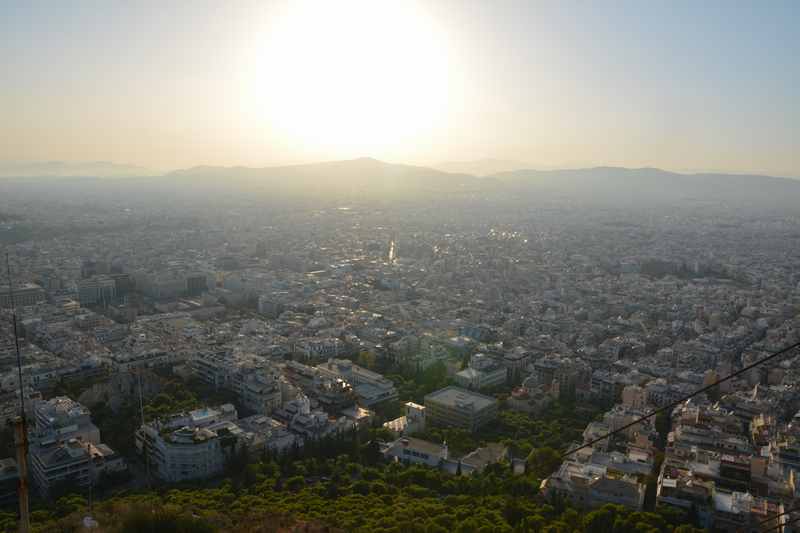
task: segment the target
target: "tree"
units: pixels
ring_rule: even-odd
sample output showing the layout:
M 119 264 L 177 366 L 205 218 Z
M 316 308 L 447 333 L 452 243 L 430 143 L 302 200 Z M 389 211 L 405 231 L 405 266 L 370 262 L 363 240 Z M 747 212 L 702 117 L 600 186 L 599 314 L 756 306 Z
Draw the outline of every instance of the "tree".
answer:
M 166 533 L 213 533 L 214 529 L 211 525 L 204 521 L 190 516 L 184 516 L 167 512 L 149 513 L 144 510 L 138 510 L 129 513 L 125 518 L 121 529 L 121 533 L 140 533 L 148 531 L 156 531 Z
M 607 505 L 599 509 L 590 512 L 585 516 L 583 521 L 584 525 L 584 530 L 588 533 L 605 533 L 613 530 L 612 529 L 617 515 L 617 510 L 615 506 Z
M 527 471 L 542 479 L 547 477 L 551 474 L 558 468 L 562 461 L 561 456 L 557 450 L 547 447 L 534 449 L 527 458 Z
M 295 492 L 299 491 L 305 484 L 305 479 L 301 476 L 294 476 L 286 480 L 285 485 L 286 489 Z

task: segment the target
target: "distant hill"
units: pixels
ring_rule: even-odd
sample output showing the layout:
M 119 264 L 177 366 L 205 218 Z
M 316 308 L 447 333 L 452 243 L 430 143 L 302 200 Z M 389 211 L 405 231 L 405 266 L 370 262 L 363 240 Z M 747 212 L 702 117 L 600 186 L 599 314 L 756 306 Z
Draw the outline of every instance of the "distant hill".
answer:
M 471 161 L 458 161 L 442 162 L 434 165 L 431 167 L 445 172 L 469 174 L 477 176 L 488 176 L 500 173 L 513 171 L 530 168 L 529 164 L 514 161 L 495 159 L 482 159 Z
M 157 174 L 149 169 L 137 166 L 118 164 L 105 161 L 81 162 L 48 161 L 32 162 L 0 162 L 0 177 L 6 178 L 13 177 L 122 177 L 147 176 Z
M 170 172 L 166 177 L 184 181 L 190 179 L 193 185 L 229 188 L 234 186 L 253 191 L 260 190 L 275 194 L 305 195 L 318 196 L 322 195 L 379 196 L 395 195 L 402 197 L 431 193 L 471 191 L 483 186 L 480 181 L 472 175 L 449 173 L 425 167 L 388 163 L 369 158 L 299 165 L 257 168 L 239 167 L 198 167 Z
M 756 175 L 742 175 L 714 173 L 682 174 L 651 168 L 636 169 L 609 167 L 557 170 L 522 169 L 480 177 L 466 173 L 453 173 L 426 167 L 388 163 L 369 158 L 264 168 L 202 166 L 179 170 L 162 175 L 140 175 L 110 180 L 89 176 L 89 170 L 97 170 L 94 176 L 108 176 L 111 170 L 136 169 L 140 168 L 101 162 L 80 168 L 75 164 L 48 164 L 54 169 L 71 167 L 77 177 L 24 177 L 0 180 L 0 195 L 24 192 L 34 199 L 49 195 L 59 200 L 92 201 L 101 205 L 108 199 L 177 202 L 188 204 L 252 201 L 272 201 L 287 205 L 296 200 L 312 205 L 345 201 L 399 201 L 456 199 L 462 196 L 470 201 L 490 200 L 493 205 L 513 204 L 525 206 L 552 201 L 611 207 L 638 207 L 663 206 L 752 208 L 762 212 L 773 212 L 777 209 L 797 210 L 800 205 L 800 180 Z
M 303 196 L 308 198 L 405 199 L 476 193 L 503 201 L 526 202 L 555 199 L 619 207 L 643 207 L 653 205 L 701 206 L 709 204 L 769 208 L 774 206 L 789 207 L 800 206 L 800 180 L 765 176 L 706 173 L 700 174 L 681 174 L 654 168 L 639 168 L 603 167 L 563 170 L 544 170 L 522 169 L 480 177 L 466 173 L 452 173 L 425 167 L 387 163 L 369 158 L 290 166 L 257 168 L 237 167 L 198 167 L 172 172 L 166 177 L 176 179 L 176 186 L 190 179 L 193 188 L 216 190 L 221 193 L 232 193 L 236 190 L 280 196 Z
M 633 169 L 616 167 L 597 167 L 582 169 L 560 170 L 521 170 L 496 174 L 492 177 L 504 185 L 508 193 L 521 196 L 558 197 L 579 201 L 623 206 L 677 204 L 683 205 L 708 203 L 766 207 L 775 206 L 800 206 L 800 180 L 759 175 L 746 175 L 713 173 L 681 174 L 654 168 Z

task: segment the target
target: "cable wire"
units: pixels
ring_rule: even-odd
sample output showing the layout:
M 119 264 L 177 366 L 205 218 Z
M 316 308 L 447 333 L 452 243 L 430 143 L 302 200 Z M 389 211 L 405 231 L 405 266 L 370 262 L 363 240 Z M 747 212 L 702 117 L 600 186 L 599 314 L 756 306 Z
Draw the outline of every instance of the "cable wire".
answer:
M 796 511 L 800 510 L 800 506 L 792 508 L 779 513 L 765 519 L 758 523 L 759 527 L 764 525 L 779 517 L 790 514 Z
M 723 383 L 747 372 L 769 361 L 786 354 L 800 346 L 800 342 L 797 342 L 769 355 L 734 372 L 723 378 L 719 379 L 708 385 L 704 386 L 692 393 L 661 407 L 660 407 L 641 417 L 601 436 L 591 440 L 562 454 L 559 458 L 564 459 L 583 449 L 593 446 L 595 444 L 611 437 L 659 414 L 671 410 L 692 398 L 702 393 L 706 392 Z
M 762 533 L 768 533 L 774 531 L 778 531 L 793 523 L 800 522 L 800 518 L 795 518 L 793 519 L 769 528 L 762 531 Z M 772 520 L 771 518 L 767 521 Z

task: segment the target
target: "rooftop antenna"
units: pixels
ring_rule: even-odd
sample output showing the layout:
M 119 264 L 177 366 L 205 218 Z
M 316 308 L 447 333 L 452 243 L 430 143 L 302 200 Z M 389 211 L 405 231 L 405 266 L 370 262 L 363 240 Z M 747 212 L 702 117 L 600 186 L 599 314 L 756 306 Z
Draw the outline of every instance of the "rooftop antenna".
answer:
M 19 533 L 28 533 L 30 529 L 29 496 L 28 491 L 28 466 L 27 461 L 29 444 L 25 409 L 21 354 L 17 326 L 16 311 L 13 290 L 13 285 L 10 266 L 9 255 L 6 251 L 6 265 L 7 269 L 9 302 L 11 311 L 19 380 L 20 414 L 14 421 L 17 458 L 19 476 L 18 489 L 19 511 Z
M 134 369 L 138 380 L 139 403 L 141 426 L 143 427 L 145 423 L 143 405 L 142 388 L 141 369 Z M 147 484 L 149 489 L 151 486 L 151 477 L 149 455 L 147 440 L 144 438 L 143 452 L 146 469 Z
M 87 443 L 87 453 L 89 457 L 89 469 L 90 473 L 89 478 L 89 491 L 88 498 L 89 510 L 87 515 L 83 519 L 83 524 L 84 528 L 89 530 L 98 528 L 99 524 L 93 517 L 93 501 L 94 465 L 94 461 L 92 453 L 92 447 L 91 443 Z

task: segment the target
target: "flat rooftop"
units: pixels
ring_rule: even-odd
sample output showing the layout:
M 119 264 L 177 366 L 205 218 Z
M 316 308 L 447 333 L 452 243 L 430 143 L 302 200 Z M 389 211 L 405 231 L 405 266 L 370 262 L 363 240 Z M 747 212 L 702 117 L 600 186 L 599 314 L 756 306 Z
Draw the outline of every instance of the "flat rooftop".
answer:
M 470 408 L 473 410 L 481 410 L 498 403 L 495 398 L 453 386 L 448 386 L 425 396 L 425 402 L 432 401 L 454 408 Z

